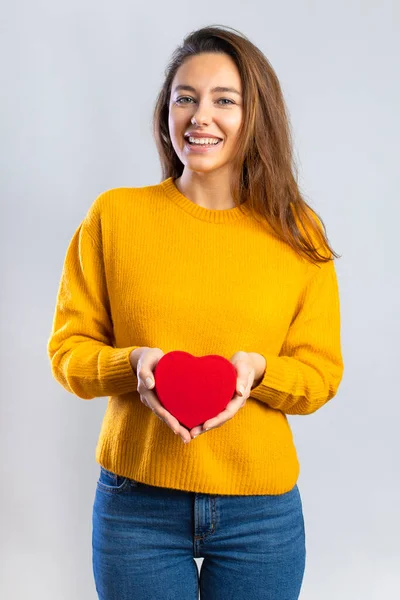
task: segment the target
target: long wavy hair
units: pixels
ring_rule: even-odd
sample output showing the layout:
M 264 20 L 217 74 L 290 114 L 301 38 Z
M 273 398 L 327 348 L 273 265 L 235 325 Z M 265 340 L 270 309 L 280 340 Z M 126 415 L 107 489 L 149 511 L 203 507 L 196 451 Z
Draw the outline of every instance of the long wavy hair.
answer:
M 293 147 L 289 117 L 278 78 L 268 59 L 245 35 L 230 27 L 215 25 L 201 28 L 188 34 L 181 45 L 175 50 L 165 71 L 165 79 L 156 101 L 153 117 L 153 132 L 162 168 L 162 179 L 181 177 L 184 167 L 172 145 L 168 126 L 169 106 L 172 82 L 178 69 L 188 57 L 204 53 L 225 53 L 233 59 L 240 74 L 243 90 L 243 117 L 239 133 L 241 143 L 237 145 L 232 161 L 231 194 L 236 207 L 246 201 L 252 215 L 261 222 L 267 222 L 277 237 L 287 243 L 301 256 L 315 264 L 340 257 L 332 250 L 327 237 L 326 228 L 320 216 L 307 204 L 300 192 L 297 180 L 298 174 L 293 157 Z

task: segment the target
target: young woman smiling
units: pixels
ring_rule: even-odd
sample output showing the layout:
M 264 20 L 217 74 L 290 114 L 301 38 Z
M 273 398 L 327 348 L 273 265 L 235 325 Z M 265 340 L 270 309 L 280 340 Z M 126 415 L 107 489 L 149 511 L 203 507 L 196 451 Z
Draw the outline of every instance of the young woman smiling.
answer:
M 323 222 L 302 198 L 296 181 L 288 119 L 278 78 L 264 54 L 242 34 L 229 28 L 209 26 L 191 33 L 173 54 L 154 111 L 154 133 L 162 167 L 162 182 L 144 187 L 116 188 L 99 194 L 73 236 L 66 255 L 48 350 L 54 376 L 67 390 L 81 398 L 109 397 L 95 455 L 100 468 L 93 508 L 93 571 L 100 599 L 197 599 L 199 590 L 202 600 L 297 600 L 305 568 L 305 529 L 298 485 L 299 464 L 287 415 L 314 413 L 336 395 L 344 370 L 341 350 L 339 293 L 334 263 L 336 255 L 330 247 Z M 224 411 L 189 431 L 161 405 L 154 388 L 154 370 L 162 355 L 175 349 L 199 356 L 218 354 L 230 360 L 237 372 L 236 392 Z M 204 558 L 199 576 L 194 557 Z

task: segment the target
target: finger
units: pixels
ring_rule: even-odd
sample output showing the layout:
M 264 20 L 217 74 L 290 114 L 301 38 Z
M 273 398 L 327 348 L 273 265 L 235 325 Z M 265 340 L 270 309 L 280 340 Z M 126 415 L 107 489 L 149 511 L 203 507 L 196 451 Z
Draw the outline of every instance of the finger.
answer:
M 245 403 L 247 399 L 247 396 L 245 400 L 241 396 L 235 395 L 228 404 L 223 411 L 216 416 L 211 419 L 204 422 L 203 425 L 194 428 L 190 430 L 190 434 L 193 439 L 199 435 L 203 434 L 207 430 L 212 429 L 221 425 L 234 416 L 234 415 Z
M 243 371 L 243 373 L 237 381 L 236 392 L 241 396 L 245 396 L 248 389 L 251 386 L 254 379 L 254 370 L 248 370 L 248 368 L 245 368 L 247 369 Z
M 153 372 L 156 366 L 163 354 L 162 350 L 157 348 L 152 348 L 145 352 L 144 352 L 142 358 L 138 360 L 137 376 L 140 380 L 144 382 L 146 389 L 153 389 L 155 385 L 155 381 Z
M 140 399 L 143 404 L 147 407 L 150 408 L 150 407 L 147 402 L 145 397 L 141 394 L 140 395 Z
M 163 421 L 175 431 L 179 430 L 180 426 L 179 421 L 170 413 L 165 409 L 154 392 L 150 391 L 146 391 L 146 399 L 149 406 Z
M 210 421 L 206 421 L 203 425 L 202 433 L 206 433 L 205 432 L 219 427 L 232 418 L 233 415 L 228 414 L 226 411 L 222 411 L 222 412 L 211 420 Z
M 193 439 L 199 435 L 200 435 L 203 433 L 204 433 L 202 426 L 201 425 L 196 427 L 191 430 L 190 429 L 190 434 L 192 438 Z
M 226 408 L 220 413 L 215 417 L 207 421 L 203 425 L 203 432 L 210 429 L 215 428 L 220 426 L 233 417 L 236 411 L 233 411 Z
M 175 434 L 180 436 L 184 442 L 188 443 L 192 439 L 190 435 L 188 430 L 180 424 L 178 420 L 168 411 L 163 406 L 154 392 L 148 391 L 146 394 L 146 399 L 148 403 L 149 408 L 168 426 L 173 430 Z
M 252 370 L 248 363 L 248 361 L 244 359 L 238 359 L 234 365 L 236 369 L 238 375 L 236 383 L 236 391 L 240 396 L 244 396 L 250 380 Z
M 217 415 L 217 416 L 210 419 L 203 423 L 202 430 L 203 431 L 213 428 L 218 427 L 232 418 L 245 403 L 247 398 L 244 398 L 240 396 L 235 396 L 227 405 L 224 410 Z

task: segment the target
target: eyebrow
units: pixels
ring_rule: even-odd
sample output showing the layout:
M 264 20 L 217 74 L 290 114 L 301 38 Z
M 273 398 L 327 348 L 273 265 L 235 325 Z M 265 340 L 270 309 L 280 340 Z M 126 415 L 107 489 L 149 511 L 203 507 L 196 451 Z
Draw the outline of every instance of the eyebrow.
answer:
M 210 90 L 212 93 L 217 92 L 229 92 L 234 93 L 240 96 L 241 95 L 239 91 L 232 87 L 225 87 L 217 86 L 219 87 L 215 87 Z M 197 90 L 193 87 L 188 85 L 177 85 L 174 90 L 175 92 L 179 90 L 184 90 L 194 92 Z

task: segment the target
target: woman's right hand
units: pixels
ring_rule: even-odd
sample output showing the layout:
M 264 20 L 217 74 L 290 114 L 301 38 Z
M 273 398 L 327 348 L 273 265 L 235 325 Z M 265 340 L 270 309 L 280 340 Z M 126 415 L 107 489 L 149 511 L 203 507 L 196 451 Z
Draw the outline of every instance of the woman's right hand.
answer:
M 132 367 L 136 372 L 138 381 L 137 391 L 139 392 L 141 402 L 155 413 L 155 415 L 173 430 L 175 434 L 179 434 L 181 438 L 186 444 L 192 440 L 189 430 L 182 426 L 176 418 L 171 413 L 166 410 L 160 402 L 155 392 L 151 391 L 155 384 L 153 372 L 158 362 L 164 354 L 162 350 L 158 348 L 140 347 L 131 352 L 130 356 L 130 360 Z

